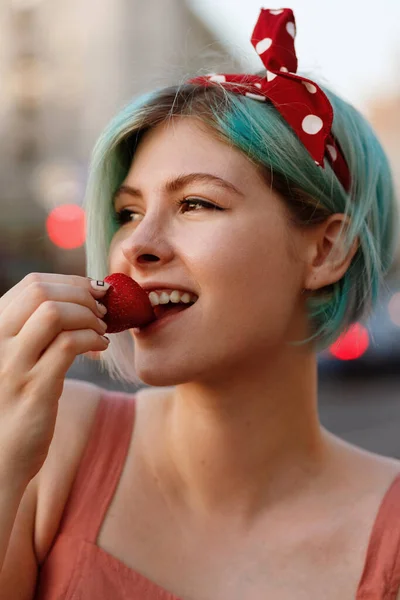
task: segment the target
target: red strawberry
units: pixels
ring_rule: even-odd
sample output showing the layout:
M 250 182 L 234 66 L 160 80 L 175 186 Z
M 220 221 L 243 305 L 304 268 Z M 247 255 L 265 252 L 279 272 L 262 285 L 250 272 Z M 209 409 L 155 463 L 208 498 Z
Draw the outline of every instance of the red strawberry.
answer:
M 101 301 L 107 309 L 107 313 L 103 319 L 108 326 L 106 333 L 117 333 L 132 328 L 145 326 L 156 319 L 154 312 L 146 292 L 138 283 L 128 276 L 122 273 L 113 273 L 103 279 L 112 286 L 110 287 Z

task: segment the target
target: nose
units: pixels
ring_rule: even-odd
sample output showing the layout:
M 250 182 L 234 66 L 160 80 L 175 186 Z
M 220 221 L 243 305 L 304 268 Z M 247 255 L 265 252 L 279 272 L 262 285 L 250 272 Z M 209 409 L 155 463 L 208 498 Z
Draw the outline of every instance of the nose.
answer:
M 166 228 L 161 225 L 158 216 L 153 217 L 149 214 L 144 217 L 130 234 L 121 242 L 121 251 L 126 260 L 133 266 L 138 266 L 150 263 L 157 263 L 157 265 L 168 263 L 172 259 L 174 254 L 171 244 L 168 242 Z

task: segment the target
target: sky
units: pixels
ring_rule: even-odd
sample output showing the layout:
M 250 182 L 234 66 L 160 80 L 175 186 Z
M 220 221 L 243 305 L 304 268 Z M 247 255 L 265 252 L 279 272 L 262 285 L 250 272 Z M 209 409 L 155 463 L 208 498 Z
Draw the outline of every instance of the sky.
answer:
M 378 99 L 400 93 L 400 0 L 382 0 L 375 2 L 368 0 L 293 0 L 283 5 L 273 0 L 264 5 L 258 0 L 188 0 L 193 9 L 214 31 L 217 39 L 229 44 L 235 53 L 242 53 L 253 72 L 263 65 L 249 41 L 261 8 L 281 8 L 290 7 L 294 12 L 297 28 L 296 47 L 299 69 L 313 75 L 362 111 L 368 114 L 368 107 Z

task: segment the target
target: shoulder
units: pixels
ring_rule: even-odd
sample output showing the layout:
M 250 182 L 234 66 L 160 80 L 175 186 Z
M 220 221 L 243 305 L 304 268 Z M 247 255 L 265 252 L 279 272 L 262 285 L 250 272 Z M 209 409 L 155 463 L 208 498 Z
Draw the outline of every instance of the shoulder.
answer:
M 325 430 L 326 438 L 328 441 L 329 447 L 333 452 L 335 467 L 339 468 L 341 472 L 347 475 L 351 475 L 351 479 L 355 481 L 368 481 L 373 489 L 376 483 L 381 483 L 388 479 L 394 478 L 400 474 L 400 460 L 396 458 L 378 454 L 370 450 L 365 449 L 348 442 Z
M 39 565 L 43 562 L 54 540 L 80 463 L 94 422 L 102 395 L 110 392 L 92 383 L 73 379 L 65 379 L 63 392 L 60 398 L 54 434 L 47 457 L 37 477 L 37 503 L 34 530 L 35 549 Z M 146 428 L 152 408 L 159 403 L 152 400 L 162 400 L 167 393 L 164 389 L 144 388 L 135 392 L 135 423 L 138 416 Z
M 56 534 L 83 452 L 85 448 L 102 394 L 105 390 L 98 386 L 87 382 L 71 379 L 66 379 L 64 385 L 63 392 L 60 398 L 55 429 L 47 457 L 37 477 L 37 504 L 35 522 L 35 546 L 39 565 L 46 555 Z

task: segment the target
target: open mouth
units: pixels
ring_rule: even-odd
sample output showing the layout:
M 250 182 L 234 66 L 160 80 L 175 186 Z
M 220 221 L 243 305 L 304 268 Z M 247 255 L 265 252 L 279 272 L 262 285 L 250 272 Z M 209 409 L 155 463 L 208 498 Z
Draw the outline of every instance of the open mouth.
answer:
M 190 307 L 195 303 L 190 303 L 186 304 L 182 303 L 168 303 L 166 304 L 160 304 L 156 306 L 153 306 L 153 310 L 157 320 L 160 320 L 166 316 L 175 314 L 181 312 Z
M 174 321 L 174 316 L 181 312 L 182 312 L 191 307 L 196 303 L 192 302 L 190 303 L 171 303 L 160 305 L 153 306 L 154 313 L 157 319 L 146 325 L 144 327 L 134 328 L 133 330 L 136 335 L 143 335 L 152 333 L 160 327 L 162 327 L 162 323 L 166 322 L 168 323 L 170 319 Z

